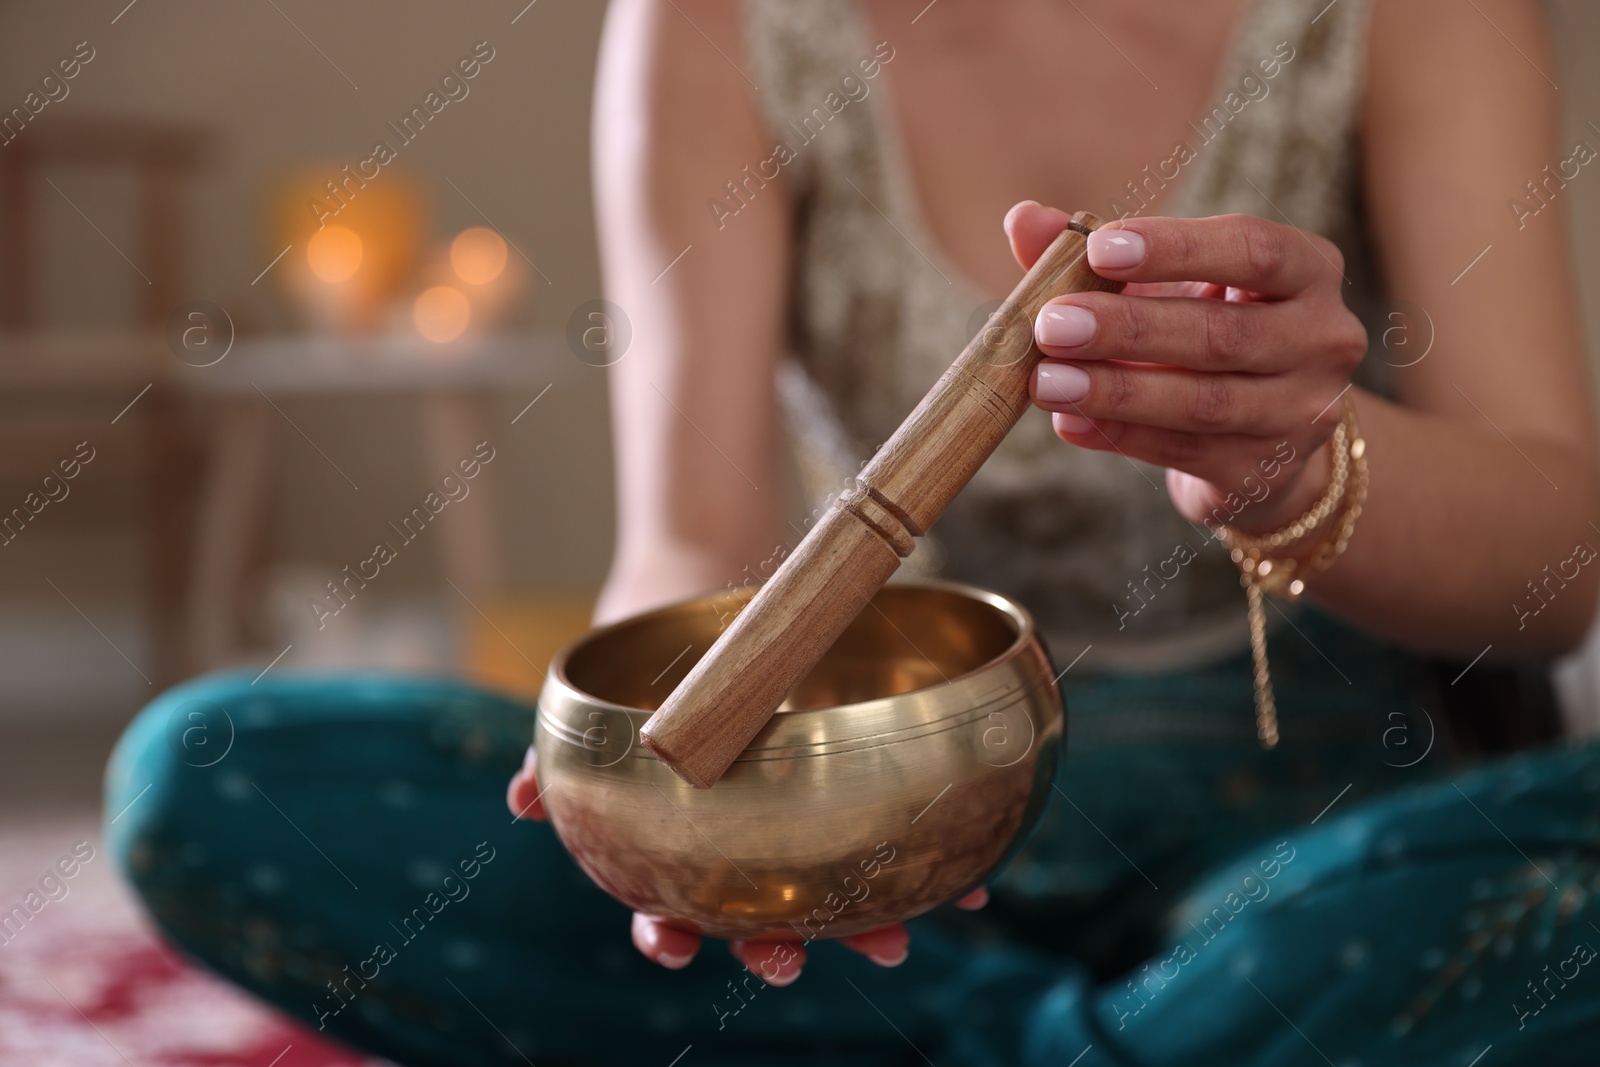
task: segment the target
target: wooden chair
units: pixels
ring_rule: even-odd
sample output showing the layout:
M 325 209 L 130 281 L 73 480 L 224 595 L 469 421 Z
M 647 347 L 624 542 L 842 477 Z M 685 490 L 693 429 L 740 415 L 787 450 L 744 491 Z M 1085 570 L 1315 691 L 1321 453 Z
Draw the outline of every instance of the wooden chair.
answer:
M 153 660 L 142 672 L 158 687 L 183 676 L 182 620 L 200 452 L 192 406 L 177 384 L 183 366 L 161 340 L 165 320 L 184 299 L 188 262 L 186 182 L 204 167 L 215 139 L 200 128 L 131 120 L 81 119 L 51 115 L 0 148 L 0 412 L 0 487 L 18 499 L 81 440 L 97 446 L 97 461 L 86 470 L 86 484 L 117 485 L 132 492 L 93 494 L 133 502 L 144 538 L 146 609 Z M 129 173 L 139 185 L 138 245 L 132 251 L 145 284 L 129 273 L 139 294 L 139 321 L 117 335 L 85 336 L 84 331 L 40 329 L 35 288 L 41 262 L 38 203 L 64 194 L 47 186 L 50 173 L 72 168 Z M 62 521 L 90 521 L 96 509 L 80 505 L 61 508 Z M 138 403 L 117 416 L 138 395 Z

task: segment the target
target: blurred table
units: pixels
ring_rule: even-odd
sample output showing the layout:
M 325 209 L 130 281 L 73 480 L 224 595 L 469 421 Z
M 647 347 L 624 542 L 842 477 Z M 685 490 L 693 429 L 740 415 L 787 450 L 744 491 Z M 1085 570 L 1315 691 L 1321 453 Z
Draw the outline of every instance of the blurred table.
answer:
M 287 337 L 240 343 L 225 358 L 193 379 L 193 387 L 210 402 L 210 439 L 189 588 L 187 647 L 196 667 L 203 669 L 225 664 L 243 652 L 237 610 L 265 511 L 268 472 L 276 443 L 285 439 L 276 424 L 299 431 L 279 405 L 292 400 L 401 395 L 417 401 L 423 430 L 425 474 L 430 483 L 448 471 L 480 441 L 491 440 L 486 415 L 495 393 L 533 401 L 547 387 L 571 375 L 576 362 L 560 335 L 493 335 L 443 345 L 405 336 L 353 339 Z M 474 483 L 474 492 L 484 494 L 479 505 L 453 515 L 439 530 L 445 577 L 472 601 L 495 594 L 501 586 L 500 551 L 494 532 L 493 477 L 486 470 Z
M 142 603 L 149 640 L 149 658 L 139 670 L 158 687 L 183 676 L 182 642 L 186 579 L 202 455 L 200 428 L 182 383 L 197 371 L 174 358 L 158 331 L 28 331 L 0 332 L 0 478 L 9 508 L 85 441 L 96 453 L 73 486 L 73 502 L 47 514 L 51 526 L 101 527 L 111 516 L 132 516 L 142 558 Z M 58 592 L 72 600 L 93 592 L 57 573 Z
M 85 439 L 98 450 L 82 481 L 126 485 L 136 492 L 145 553 L 144 584 L 153 661 L 146 668 L 157 686 L 235 660 L 241 655 L 240 592 L 257 549 L 269 468 L 279 442 L 297 435 L 285 405 L 314 398 L 400 396 L 416 400 L 422 424 L 427 479 L 433 481 L 484 439 L 489 399 L 502 392 L 521 408 L 548 386 L 575 377 L 580 366 L 559 334 L 498 335 L 438 345 L 412 337 L 362 338 L 285 337 L 238 342 L 213 366 L 195 366 L 180 360 L 160 333 L 149 331 L 94 332 L 0 332 L 0 482 L 14 482 L 19 496 Z M 463 509 L 439 530 L 446 576 L 473 599 L 499 582 L 489 471 L 473 483 L 485 506 Z M 102 513 L 76 504 L 64 510 L 82 519 Z
M 570 376 L 575 360 L 560 334 L 497 335 L 443 344 L 408 336 L 343 339 L 328 337 L 287 337 L 239 342 L 217 365 L 202 369 L 206 375 L 195 382 L 199 390 L 213 395 L 254 394 L 258 388 L 270 395 L 307 395 L 407 393 L 426 391 L 479 392 L 531 385 L 542 386 Z

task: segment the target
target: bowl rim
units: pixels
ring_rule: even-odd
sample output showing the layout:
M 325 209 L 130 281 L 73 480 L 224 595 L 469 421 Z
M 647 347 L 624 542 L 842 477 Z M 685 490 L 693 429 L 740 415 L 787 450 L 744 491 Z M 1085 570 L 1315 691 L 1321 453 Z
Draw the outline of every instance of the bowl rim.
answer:
M 1019 602 L 1003 594 L 968 583 L 941 579 L 912 579 L 886 583 L 883 589 L 908 588 L 944 591 L 984 603 L 1008 617 L 1017 629 L 1014 639 L 1003 651 L 959 675 L 897 694 L 823 707 L 781 710 L 773 718 L 825 713 L 841 713 L 944 688 L 997 669 L 1023 654 L 1034 644 L 1042 645 L 1032 613 Z M 653 711 L 604 700 L 578 687 L 567 675 L 567 663 L 580 647 L 646 619 L 670 613 L 723 594 L 722 589 L 688 597 L 635 614 L 589 631 L 564 646 L 552 659 L 546 677 L 545 688 L 555 685 L 591 710 L 649 716 Z M 546 693 L 542 690 L 538 701 L 540 718 L 545 718 Z

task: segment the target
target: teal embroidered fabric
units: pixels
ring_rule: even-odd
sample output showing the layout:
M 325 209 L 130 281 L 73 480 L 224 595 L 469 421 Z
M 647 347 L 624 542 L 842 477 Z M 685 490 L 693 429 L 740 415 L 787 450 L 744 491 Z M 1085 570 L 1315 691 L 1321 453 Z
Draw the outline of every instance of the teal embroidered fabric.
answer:
M 512 823 L 502 796 L 531 736 L 534 709 L 445 679 L 221 674 L 174 688 L 147 707 L 119 743 L 107 775 L 108 844 L 159 926 L 188 955 L 302 1020 L 355 1046 L 405 1065 L 578 1064 L 873 1064 L 1256 1067 L 1463 1067 L 1514 1063 L 1590 1067 L 1600 1045 L 1600 974 L 1590 964 L 1600 941 L 1600 747 L 1586 743 L 1469 768 L 1453 757 L 1420 672 L 1406 659 L 1317 614 L 1303 613 L 1273 650 L 1285 742 L 1272 754 L 1255 748 L 1247 654 L 1205 670 L 1162 675 L 1064 675 L 1071 740 L 1044 822 L 978 914 L 943 909 L 914 923 L 911 958 L 884 970 L 834 945 L 819 942 L 796 985 L 769 990 L 713 943 L 682 973 L 649 964 L 629 945 L 627 910 L 594 888 L 543 824 Z

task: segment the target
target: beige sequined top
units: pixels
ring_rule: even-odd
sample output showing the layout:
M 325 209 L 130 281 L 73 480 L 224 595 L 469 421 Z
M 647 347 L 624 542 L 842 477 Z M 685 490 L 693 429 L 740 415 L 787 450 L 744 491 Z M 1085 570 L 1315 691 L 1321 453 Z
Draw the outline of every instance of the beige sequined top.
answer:
M 887 119 L 893 42 L 879 44 L 854 0 L 745 0 L 745 18 L 752 77 L 776 144 L 767 175 L 780 165 L 795 195 L 796 243 L 789 358 L 779 375 L 779 390 L 805 490 L 823 508 L 902 421 L 996 306 L 941 255 L 920 212 L 897 131 Z M 1064 663 L 1092 644 L 1084 666 L 1136 670 L 1177 668 L 1236 652 L 1247 645 L 1244 599 L 1235 569 L 1204 528 L 1184 521 L 1169 503 L 1162 469 L 1111 454 L 1072 448 L 1055 437 L 1045 413 L 1030 411 L 906 562 L 906 572 L 972 582 L 1017 598 L 1032 610 L 1052 651 Z M 1160 213 L 1189 217 L 1242 211 L 1330 236 L 1347 252 L 1347 303 L 1371 317 L 1371 267 L 1360 243 L 1353 138 L 1363 77 L 1368 0 L 1251 0 L 1233 39 L 1209 112 L 1167 159 L 1155 163 L 1112 205 L 1086 205 L 1105 216 L 1141 213 L 1141 204 L 1161 190 Z

